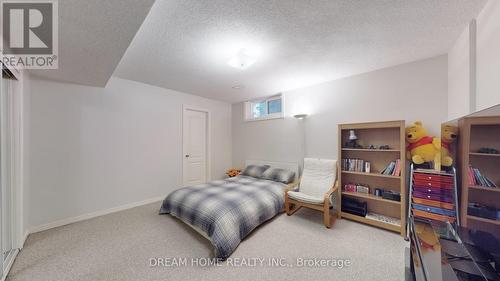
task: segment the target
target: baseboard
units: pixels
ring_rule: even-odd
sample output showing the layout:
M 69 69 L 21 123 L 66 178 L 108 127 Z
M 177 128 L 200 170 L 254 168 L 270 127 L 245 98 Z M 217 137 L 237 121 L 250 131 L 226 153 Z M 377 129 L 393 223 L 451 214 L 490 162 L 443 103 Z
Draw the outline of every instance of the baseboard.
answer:
M 24 234 L 21 242 L 20 249 L 22 249 L 23 248 L 28 236 L 29 236 L 30 232 L 29 230 L 26 230 Z
M 101 216 L 121 211 L 148 204 L 156 202 L 163 200 L 166 196 L 160 196 L 162 197 L 157 197 L 144 200 L 143 201 L 135 202 L 103 210 L 85 214 L 78 216 L 70 218 L 59 220 L 45 224 L 33 227 L 29 229 L 29 234 L 35 233 L 58 227 L 77 222 L 82 221 Z

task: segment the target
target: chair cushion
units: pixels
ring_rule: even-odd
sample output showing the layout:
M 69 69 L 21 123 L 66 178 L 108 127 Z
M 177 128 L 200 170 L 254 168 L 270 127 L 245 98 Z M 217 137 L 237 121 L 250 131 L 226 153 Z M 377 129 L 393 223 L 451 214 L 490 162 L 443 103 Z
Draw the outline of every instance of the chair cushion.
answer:
M 336 160 L 322 159 L 304 158 L 304 168 L 301 180 L 299 187 L 299 191 L 304 194 L 314 197 L 319 198 L 323 198 L 324 194 L 334 185 L 336 178 L 336 168 L 337 162 Z
M 287 193 L 289 197 L 298 201 L 314 204 L 321 204 L 324 202 L 324 198 L 320 197 L 316 197 L 305 194 L 301 192 L 289 191 Z
M 285 169 L 275 168 L 269 168 L 263 173 L 263 177 L 261 178 L 265 179 L 280 182 L 286 184 L 293 182 L 293 181 L 295 177 L 295 172 L 290 171 Z
M 249 176 L 251 177 L 258 178 L 262 178 L 264 171 L 265 171 L 271 166 L 267 165 L 249 165 L 242 171 L 241 175 Z

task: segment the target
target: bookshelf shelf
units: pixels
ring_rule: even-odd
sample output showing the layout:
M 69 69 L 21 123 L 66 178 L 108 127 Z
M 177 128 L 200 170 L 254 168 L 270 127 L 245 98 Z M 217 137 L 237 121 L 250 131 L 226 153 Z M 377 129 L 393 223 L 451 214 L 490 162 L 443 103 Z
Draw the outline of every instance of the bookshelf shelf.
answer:
M 381 221 L 374 220 L 344 212 L 343 214 L 342 212 L 342 217 L 355 221 L 367 224 L 381 228 L 387 229 L 396 232 L 400 232 L 401 228 L 401 226 L 396 225 L 388 223 Z
M 482 153 L 476 152 L 483 148 L 492 148 L 500 150 L 500 120 L 500 116 L 490 116 L 486 117 L 466 117 L 459 120 L 459 139 L 458 152 L 459 162 L 458 170 L 463 175 L 461 181 L 461 225 L 465 227 L 486 231 L 494 234 L 500 239 L 500 220 L 494 220 L 473 216 L 468 214 L 468 203 L 475 203 L 496 208 L 500 208 L 500 188 L 487 187 L 479 185 L 471 185 L 469 181 L 470 167 L 478 170 L 481 176 L 488 178 L 493 184 L 500 185 L 500 173 L 498 173 L 498 166 L 500 163 L 500 154 L 494 154 Z
M 362 198 L 370 200 L 373 200 L 399 205 L 402 203 L 399 201 L 397 201 L 385 199 L 379 196 L 377 196 L 370 194 L 366 194 L 358 192 L 347 192 L 343 191 L 341 195 L 350 196 L 361 198 Z
M 488 223 L 500 226 L 500 220 L 493 220 L 485 218 L 478 217 L 470 215 L 469 215 L 466 217 L 470 220 L 478 221 L 481 222 Z
M 377 227 L 397 232 L 405 236 L 406 214 L 406 186 L 405 177 L 406 173 L 405 156 L 405 122 L 402 120 L 394 121 L 350 124 L 340 124 L 338 127 L 338 141 L 339 161 L 342 159 L 359 159 L 370 163 L 370 173 L 364 172 L 343 170 L 339 164 L 339 180 L 340 184 L 339 195 L 340 201 L 338 205 L 342 211 L 341 202 L 343 196 L 355 199 L 359 201 L 366 202 L 367 206 L 368 212 L 394 218 L 400 220 L 400 226 L 366 217 L 354 215 L 350 213 L 340 211 L 338 216 L 351 220 Z M 348 148 L 344 146 L 348 139 L 350 130 L 354 130 L 358 138 L 358 144 L 363 147 L 367 147 L 371 145 L 388 145 L 391 149 L 386 150 L 361 148 Z M 379 188 L 399 192 L 401 195 L 401 201 L 388 200 L 374 195 L 374 188 Z M 398 159 L 401 161 L 400 176 L 385 175 L 380 173 L 392 162 Z M 355 183 L 367 185 L 370 187 L 369 193 L 347 192 L 342 189 L 347 183 Z
M 369 152 L 392 152 L 392 153 L 396 152 L 400 152 L 400 150 L 398 149 L 368 149 L 350 148 L 342 148 L 343 151 L 352 151 Z
M 472 156 L 485 157 L 498 157 L 500 160 L 500 154 L 495 154 L 483 153 L 471 152 L 468 154 Z
M 399 179 L 402 177 L 398 176 L 387 175 L 376 173 L 359 172 L 347 171 L 342 171 L 342 173 L 346 174 L 359 175 L 363 176 L 378 177 L 394 179 Z
M 500 192 L 500 188 L 498 187 L 495 188 L 491 187 L 475 186 L 469 186 L 469 189 L 485 191 L 494 192 Z

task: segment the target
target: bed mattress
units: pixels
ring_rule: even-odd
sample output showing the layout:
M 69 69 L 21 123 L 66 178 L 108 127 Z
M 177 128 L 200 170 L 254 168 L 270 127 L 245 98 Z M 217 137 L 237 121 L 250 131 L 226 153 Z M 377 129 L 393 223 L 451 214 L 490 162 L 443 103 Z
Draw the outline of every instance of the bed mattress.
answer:
M 215 257 L 222 259 L 229 257 L 239 244 L 251 231 L 264 222 L 272 218 L 283 210 L 284 202 L 284 190 L 287 186 L 282 183 L 245 176 L 237 176 L 237 177 L 214 181 L 194 186 L 181 188 L 169 194 L 162 204 L 159 214 L 170 214 L 180 219 L 209 238 L 215 249 Z

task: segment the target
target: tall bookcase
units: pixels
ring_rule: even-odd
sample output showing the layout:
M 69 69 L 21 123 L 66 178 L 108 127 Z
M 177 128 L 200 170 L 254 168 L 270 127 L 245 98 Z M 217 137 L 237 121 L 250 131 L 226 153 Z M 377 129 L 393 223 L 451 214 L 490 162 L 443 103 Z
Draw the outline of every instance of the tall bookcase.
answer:
M 500 238 L 500 220 L 493 220 L 479 217 L 468 214 L 468 203 L 478 203 L 497 208 L 500 208 L 500 188 L 491 188 L 479 186 L 473 186 L 469 185 L 468 176 L 468 169 L 469 165 L 479 169 L 482 174 L 487 177 L 500 187 L 500 154 L 487 154 L 478 152 L 480 148 L 494 148 L 500 151 L 500 116 L 493 117 L 472 117 L 460 119 L 459 124 L 458 166 L 461 177 L 461 225 L 470 228 L 487 231 L 496 235 Z
M 405 142 L 405 122 L 401 120 L 393 121 L 349 124 L 340 124 L 338 127 L 338 159 L 355 158 L 364 160 L 370 162 L 370 173 L 360 172 L 343 171 L 340 164 L 338 173 L 340 185 L 338 198 L 342 199 L 342 197 L 347 196 L 363 202 L 367 202 L 367 206 L 368 212 L 379 214 L 399 219 L 401 225 L 396 225 L 382 221 L 355 215 L 340 211 L 338 216 L 348 219 L 393 231 L 398 232 L 405 237 L 406 213 L 406 179 Z M 395 191 L 401 193 L 401 201 L 388 200 L 374 194 L 374 188 L 380 188 Z M 384 175 L 380 172 L 392 161 L 397 159 L 401 159 L 401 171 L 400 176 Z M 370 189 L 369 193 L 345 192 L 342 187 L 349 183 L 359 183 L 369 185 Z M 346 148 L 345 144 L 348 140 L 350 130 L 354 130 L 358 138 L 358 143 L 364 148 Z M 368 149 L 369 145 L 375 145 L 378 147 L 382 145 L 388 145 L 390 149 Z M 339 200 L 339 210 L 341 210 L 341 200 Z

